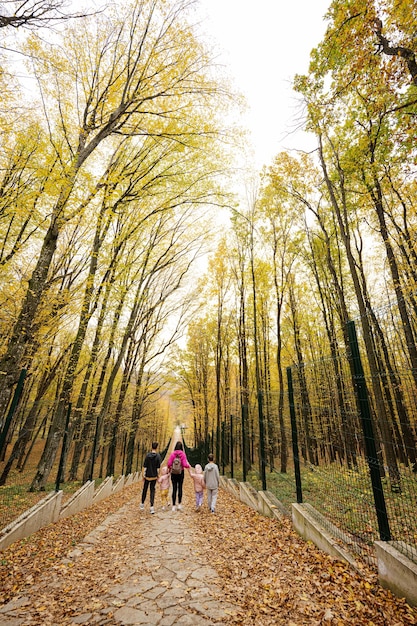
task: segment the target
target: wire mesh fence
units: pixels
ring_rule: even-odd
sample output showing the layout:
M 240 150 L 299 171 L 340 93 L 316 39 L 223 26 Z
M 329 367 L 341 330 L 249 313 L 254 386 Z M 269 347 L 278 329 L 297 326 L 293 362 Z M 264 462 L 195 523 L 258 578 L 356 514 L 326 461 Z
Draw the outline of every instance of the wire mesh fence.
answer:
M 289 368 L 292 384 L 292 401 L 295 423 L 291 423 L 290 403 L 287 392 L 282 425 L 278 425 L 278 393 L 264 394 L 265 442 L 260 446 L 257 406 L 254 400 L 248 408 L 249 417 L 245 435 L 240 416 L 231 416 L 224 420 L 224 445 L 222 457 L 225 473 L 239 480 L 248 480 L 259 489 L 263 489 L 262 468 L 266 470 L 266 487 L 278 497 L 290 516 L 291 504 L 296 501 L 312 504 L 321 525 L 327 525 L 330 532 L 353 552 L 371 564 L 376 564 L 374 541 L 390 540 L 409 558 L 417 563 L 417 491 L 416 430 L 417 418 L 415 374 L 401 347 L 401 355 L 394 352 L 398 343 L 385 329 L 385 337 L 390 346 L 389 356 L 376 346 L 378 370 L 372 371 L 362 334 L 351 336 L 348 348 L 331 357 Z M 245 469 L 243 459 L 243 438 L 248 440 L 248 458 Z M 286 439 L 285 463 L 283 457 L 282 436 Z M 298 441 L 298 449 L 294 451 L 294 428 Z M 260 453 L 262 448 L 266 451 L 263 460 Z M 356 340 L 356 358 L 352 344 Z M 386 364 L 390 356 L 391 370 Z M 393 336 L 399 331 L 392 329 Z

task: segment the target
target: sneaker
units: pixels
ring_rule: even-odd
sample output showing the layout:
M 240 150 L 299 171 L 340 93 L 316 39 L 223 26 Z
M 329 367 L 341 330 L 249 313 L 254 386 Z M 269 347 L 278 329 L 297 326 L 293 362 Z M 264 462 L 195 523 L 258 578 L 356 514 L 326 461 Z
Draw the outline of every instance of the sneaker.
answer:
M 182 508 L 182 504 L 178 504 L 178 510 L 182 510 L 183 506 Z
M 141 503 L 139 508 L 142 512 L 144 509 L 144 505 L 145 504 Z
M 150 513 L 153 514 L 154 514 L 155 510 L 154 512 L 154 508 L 152 505 L 150 508 Z
M 175 505 L 172 507 L 172 511 L 175 512 L 176 510 L 176 506 Z

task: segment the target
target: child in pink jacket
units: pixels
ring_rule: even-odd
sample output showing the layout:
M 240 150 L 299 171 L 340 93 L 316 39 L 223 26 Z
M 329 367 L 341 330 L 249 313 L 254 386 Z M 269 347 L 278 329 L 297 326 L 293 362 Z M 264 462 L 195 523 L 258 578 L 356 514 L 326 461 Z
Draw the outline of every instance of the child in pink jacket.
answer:
M 203 499 L 205 484 L 204 477 L 201 465 L 196 464 L 193 472 L 192 468 L 188 471 L 193 480 L 194 486 L 196 505 L 196 509 L 197 511 L 201 510 L 202 502 L 203 504 Z
M 162 511 L 169 507 L 169 497 L 170 477 L 170 473 L 168 467 L 164 466 L 160 471 L 160 475 L 158 479 L 158 483 L 160 488 L 160 493 L 162 505 Z

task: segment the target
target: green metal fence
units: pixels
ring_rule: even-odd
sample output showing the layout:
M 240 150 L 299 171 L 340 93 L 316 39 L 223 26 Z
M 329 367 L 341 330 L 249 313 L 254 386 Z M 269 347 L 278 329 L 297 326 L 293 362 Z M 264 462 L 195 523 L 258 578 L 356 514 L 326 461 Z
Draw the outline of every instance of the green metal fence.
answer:
M 360 325 L 348 322 L 349 344 L 335 356 L 292 366 L 287 369 L 288 384 L 284 416 L 284 429 L 277 420 L 278 393 L 271 392 L 263 397 L 266 425 L 270 422 L 261 447 L 257 422 L 257 393 L 252 394 L 248 410 L 247 431 L 244 435 L 244 422 L 239 415 L 227 416 L 223 421 L 220 465 L 226 474 L 240 480 L 248 480 L 258 489 L 264 488 L 262 469 L 266 469 L 266 487 L 284 504 L 289 516 L 293 502 L 309 503 L 316 509 L 320 522 L 326 519 L 332 532 L 337 528 L 337 538 L 356 554 L 372 564 L 376 563 L 373 544 L 376 540 L 391 541 L 412 560 L 416 561 L 417 547 L 417 477 L 416 450 L 417 396 L 415 376 L 403 353 L 403 346 L 384 330 L 396 366 L 393 371 L 379 363 L 376 381 L 367 361 Z M 246 469 L 243 462 L 243 442 L 245 438 L 249 448 Z M 287 442 L 286 451 L 288 455 L 283 465 L 281 441 L 283 435 Z M 275 434 L 272 443 L 268 435 Z M 379 388 L 382 396 L 376 397 Z M 260 450 L 265 450 L 263 459 Z

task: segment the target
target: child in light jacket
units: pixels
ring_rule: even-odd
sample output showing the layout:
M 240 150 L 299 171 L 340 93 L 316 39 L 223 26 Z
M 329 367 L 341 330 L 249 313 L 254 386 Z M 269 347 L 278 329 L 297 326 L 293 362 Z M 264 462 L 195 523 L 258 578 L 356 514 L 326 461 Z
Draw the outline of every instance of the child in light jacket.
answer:
M 203 501 L 204 492 L 205 484 L 203 472 L 201 465 L 196 464 L 194 470 L 190 467 L 189 473 L 193 481 L 195 494 L 196 508 L 197 511 L 201 510 L 201 508 Z
M 219 485 L 220 479 L 219 469 L 216 463 L 214 463 L 214 458 L 213 454 L 208 454 L 208 462 L 204 469 L 204 478 L 207 490 L 207 494 L 208 506 L 211 512 L 214 513 L 216 505 Z
M 160 471 L 160 475 L 158 479 L 158 483 L 160 488 L 160 493 L 162 505 L 162 510 L 169 507 L 169 499 L 170 477 L 170 473 L 168 467 L 164 466 Z

